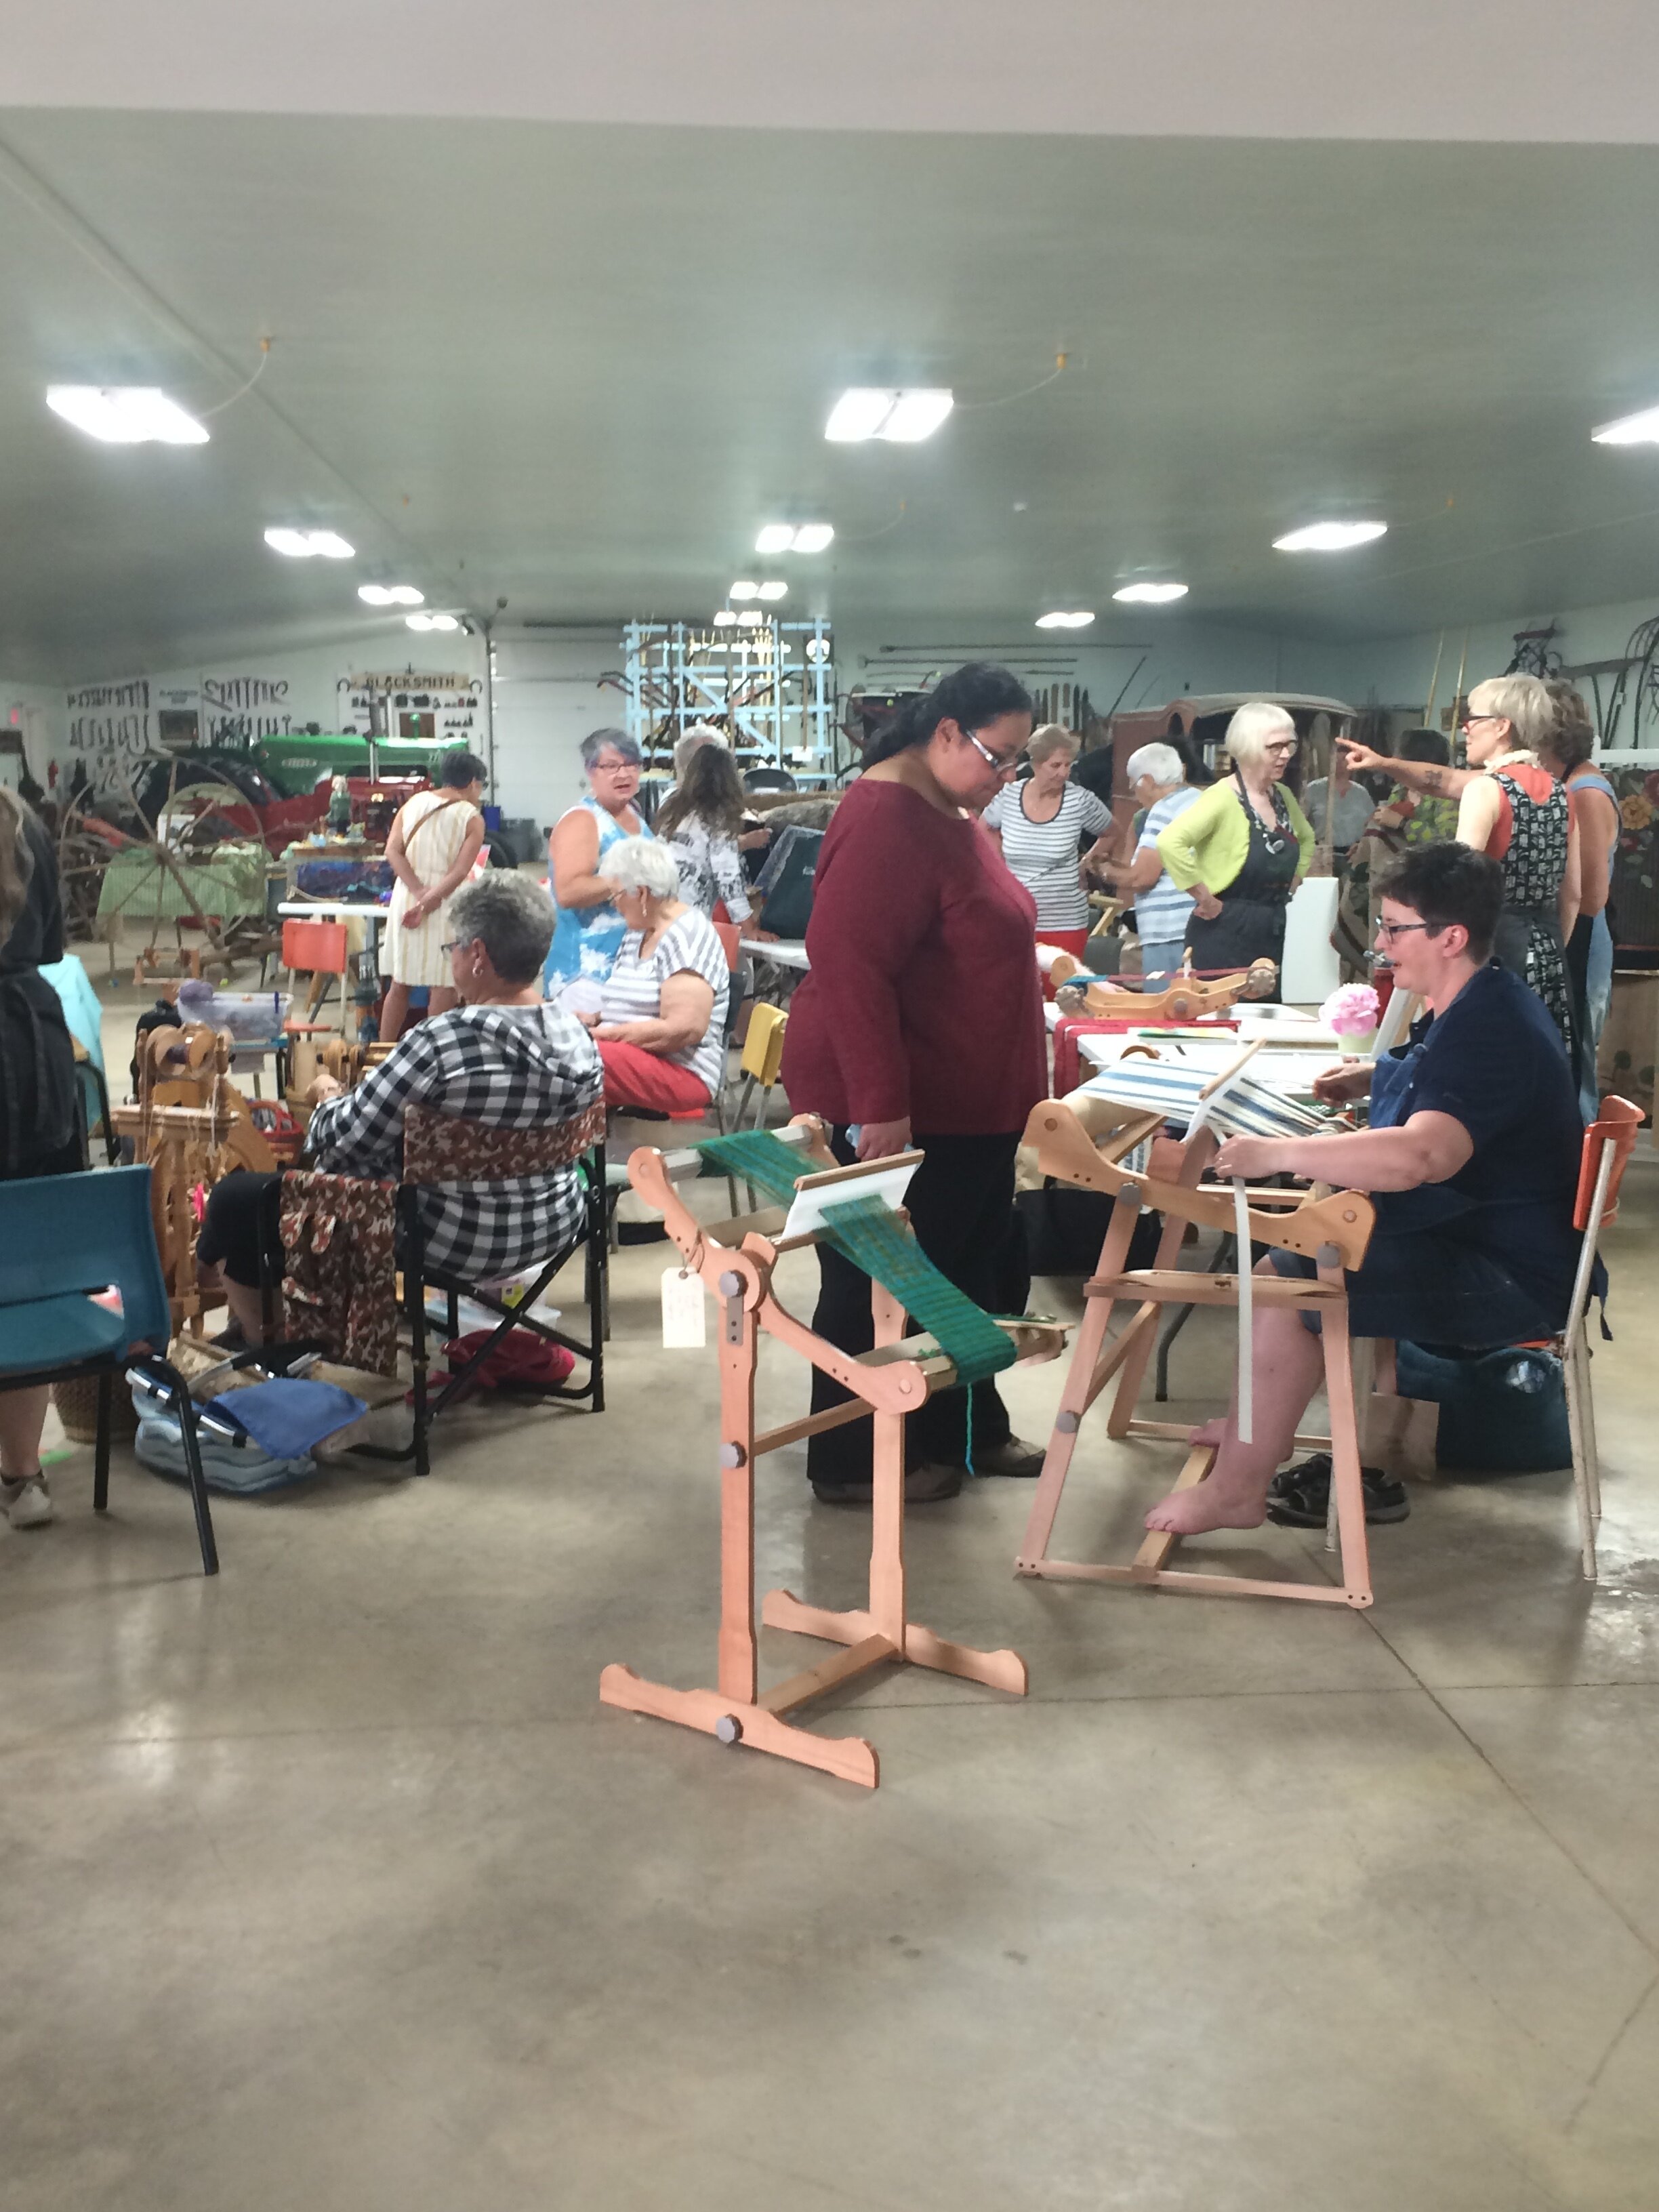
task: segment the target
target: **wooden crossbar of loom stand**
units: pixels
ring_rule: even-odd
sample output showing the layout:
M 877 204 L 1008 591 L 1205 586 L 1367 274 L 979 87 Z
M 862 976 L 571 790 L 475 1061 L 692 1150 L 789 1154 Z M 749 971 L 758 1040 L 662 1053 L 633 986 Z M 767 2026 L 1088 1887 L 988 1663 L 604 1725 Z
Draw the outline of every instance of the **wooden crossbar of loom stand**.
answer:
M 1194 976 L 1188 969 L 1159 993 L 1133 992 L 1113 987 L 1109 981 L 1100 981 L 1073 956 L 1062 952 L 1050 963 L 1048 981 L 1057 995 L 1063 986 L 1082 994 L 1083 1012 L 1088 1018 L 1146 1023 L 1168 1021 L 1187 1024 L 1227 1009 L 1243 994 L 1250 977 L 1248 970 L 1206 980 Z
M 1103 1101 L 1048 1102 L 1033 1109 L 1025 1134 L 1043 1173 L 1115 1197 L 1109 1220 L 1015 1569 L 1016 1575 L 1048 1579 L 1127 1583 L 1188 1594 L 1272 1596 L 1364 1608 L 1372 1604 L 1344 1269 L 1359 1264 L 1375 1218 L 1369 1200 L 1351 1191 L 1302 1199 L 1285 1211 L 1268 1215 L 1262 1206 L 1285 1203 L 1288 1193 L 1249 1193 L 1250 1238 L 1311 1256 L 1318 1270 L 1316 1279 L 1256 1277 L 1255 1300 L 1319 1314 L 1332 1433 L 1296 1436 L 1297 1446 L 1329 1449 L 1333 1462 L 1334 1520 L 1343 1579 L 1336 1585 L 1170 1569 L 1167 1562 L 1182 1539 L 1170 1532 L 1148 1532 L 1132 1560 L 1119 1565 L 1053 1559 L 1048 1549 L 1084 1414 L 1114 1377 L 1118 1384 L 1107 1424 L 1110 1437 L 1185 1440 L 1188 1426 L 1136 1418 L 1134 1409 L 1164 1304 L 1238 1304 L 1237 1277 L 1180 1270 L 1176 1263 L 1187 1220 L 1231 1231 L 1237 1222 L 1231 1191 L 1197 1188 L 1217 1145 L 1207 1127 L 1187 1142 L 1175 1183 L 1132 1173 L 1121 1164 L 1151 1119 Z M 1152 1268 L 1127 1272 L 1130 1239 L 1141 1211 L 1161 1212 L 1164 1224 Z M 1213 1447 L 1192 1446 L 1174 1487 L 1187 1489 L 1207 1478 L 1214 1462 Z M 1135 1310 L 1116 1337 L 1108 1336 L 1112 1312 L 1126 1298 Z M 1241 1268 L 1251 1265 L 1248 1249 L 1237 1256 Z
M 903 1552 L 904 1421 L 936 1390 L 954 1386 L 957 1370 L 926 1338 L 906 1339 L 901 1301 L 872 1281 L 873 1351 L 858 1357 L 843 1352 L 787 1313 L 772 1292 L 773 1270 L 781 1254 L 817 1243 L 816 1235 L 784 1237 L 775 1208 L 707 1227 L 695 1218 L 673 1188 L 662 1153 L 646 1147 L 630 1155 L 629 1179 L 647 1204 L 661 1212 L 688 1269 L 698 1273 L 716 1300 L 720 1377 L 721 1592 L 716 1688 L 679 1689 L 645 1680 L 623 1663 L 605 1668 L 599 1689 L 603 1702 L 709 1733 L 727 1745 L 746 1745 L 873 1789 L 879 1780 L 878 1752 L 865 1738 L 817 1736 L 791 1717 L 808 1703 L 889 1662 L 922 1666 L 1023 1696 L 1028 1685 L 1024 1662 L 1013 1650 L 984 1650 L 949 1640 L 908 1619 Z M 759 1687 L 754 1579 L 754 1468 L 764 1454 L 868 1413 L 873 1421 L 873 1499 L 867 1605 L 835 1611 L 805 1604 L 787 1589 L 768 1592 L 759 1611 L 763 1625 L 823 1639 L 844 1648 L 765 1690 Z M 784 1344 L 854 1394 L 851 1402 L 757 1433 L 754 1384 L 761 1335 Z M 861 1175 L 890 1169 L 909 1155 L 843 1170 L 828 1152 L 821 1122 L 797 1116 L 814 1132 L 802 1164 L 855 1189 Z M 1025 1363 L 1057 1356 L 1065 1337 L 1053 1324 L 1006 1323 Z

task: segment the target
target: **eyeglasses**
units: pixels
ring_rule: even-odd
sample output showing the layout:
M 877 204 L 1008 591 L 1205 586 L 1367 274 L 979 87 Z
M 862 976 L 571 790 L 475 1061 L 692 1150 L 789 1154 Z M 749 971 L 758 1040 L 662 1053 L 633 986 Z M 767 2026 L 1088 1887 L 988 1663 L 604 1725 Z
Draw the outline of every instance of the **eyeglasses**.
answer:
M 1466 732 L 1478 723 L 1496 721 L 1505 718 L 1498 715 L 1487 714 L 1467 715 L 1460 725 L 1461 730 Z
M 439 949 L 441 956 L 447 957 L 465 946 L 478 941 L 477 939 L 455 939 L 441 943 Z
M 623 760 L 602 760 L 593 762 L 591 772 L 603 773 L 612 775 L 616 775 L 635 771 L 640 764 L 635 762 Z
M 1391 942 L 1400 935 L 1419 931 L 1437 935 L 1440 926 L 1428 924 L 1421 921 L 1407 924 L 1392 924 L 1380 921 L 1376 926 L 1376 935 Z
M 1018 751 L 1012 757 L 1006 757 L 995 754 L 981 744 L 975 733 L 965 730 L 960 732 L 990 769 L 1000 776 L 1006 778 L 1017 773 L 1019 757 Z

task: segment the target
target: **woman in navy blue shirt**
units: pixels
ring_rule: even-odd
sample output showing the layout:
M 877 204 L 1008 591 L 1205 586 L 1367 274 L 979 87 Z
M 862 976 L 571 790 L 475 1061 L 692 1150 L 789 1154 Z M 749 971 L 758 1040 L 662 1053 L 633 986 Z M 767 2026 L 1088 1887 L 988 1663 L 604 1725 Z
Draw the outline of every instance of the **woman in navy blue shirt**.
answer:
M 1487 963 L 1503 896 L 1503 869 L 1491 857 L 1452 842 L 1409 852 L 1383 878 L 1378 939 L 1394 963 L 1397 987 L 1420 995 L 1431 1010 L 1405 1045 L 1371 1065 L 1342 1066 L 1317 1079 L 1315 1094 L 1334 1103 L 1370 1095 L 1370 1127 L 1361 1133 L 1285 1140 L 1237 1137 L 1218 1148 L 1214 1171 L 1253 1181 L 1283 1172 L 1372 1194 L 1377 1222 L 1362 1265 L 1346 1279 L 1352 1333 L 1480 1349 L 1553 1334 L 1565 1322 L 1580 1242 L 1572 1220 L 1583 1133 L 1572 1073 L 1558 1029 L 1537 996 L 1513 975 Z M 1255 1316 L 1255 1437 L 1243 1444 L 1229 1416 L 1209 1478 L 1154 1506 L 1146 1525 L 1178 1533 L 1261 1524 L 1273 1472 L 1285 1460 L 1323 1370 L 1315 1317 L 1271 1307 Z M 1284 1273 L 1314 1273 L 1298 1256 L 1275 1252 L 1267 1265 Z

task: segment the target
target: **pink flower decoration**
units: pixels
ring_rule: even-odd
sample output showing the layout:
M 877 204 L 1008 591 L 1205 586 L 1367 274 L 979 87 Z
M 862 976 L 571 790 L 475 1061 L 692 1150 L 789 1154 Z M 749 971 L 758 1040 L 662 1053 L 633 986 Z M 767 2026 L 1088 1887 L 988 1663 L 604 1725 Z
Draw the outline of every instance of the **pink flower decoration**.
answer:
M 1367 984 L 1344 985 L 1328 997 L 1320 1008 L 1321 1022 L 1340 1036 L 1370 1035 L 1377 1027 L 1380 1015 L 1379 1000 L 1376 990 Z

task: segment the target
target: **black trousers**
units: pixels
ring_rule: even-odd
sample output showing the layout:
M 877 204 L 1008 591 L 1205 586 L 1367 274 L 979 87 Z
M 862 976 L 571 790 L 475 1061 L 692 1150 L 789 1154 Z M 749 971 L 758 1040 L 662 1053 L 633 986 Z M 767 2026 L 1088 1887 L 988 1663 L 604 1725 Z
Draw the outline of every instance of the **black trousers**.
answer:
M 1030 1290 L 1024 1231 L 1013 1211 L 1013 1170 L 1020 1133 L 985 1136 L 915 1134 L 913 1142 L 927 1152 L 905 1200 L 920 1248 L 952 1283 L 988 1311 L 1023 1312 Z M 817 1333 L 849 1354 L 873 1346 L 870 1279 L 838 1253 L 820 1243 L 821 1290 L 812 1323 Z M 936 1395 L 906 1423 L 906 1464 L 965 1464 L 969 1393 L 960 1388 Z M 812 1480 L 842 1483 L 871 1479 L 872 1427 L 868 1416 L 810 1437 L 807 1469 Z M 1010 1419 L 993 1381 L 972 1387 L 972 1440 L 975 1449 L 1005 1443 L 1012 1434 Z M 847 1401 L 848 1393 L 815 1368 L 811 1404 L 815 1413 Z M 843 1164 L 856 1158 L 842 1127 L 832 1132 L 832 1150 Z

